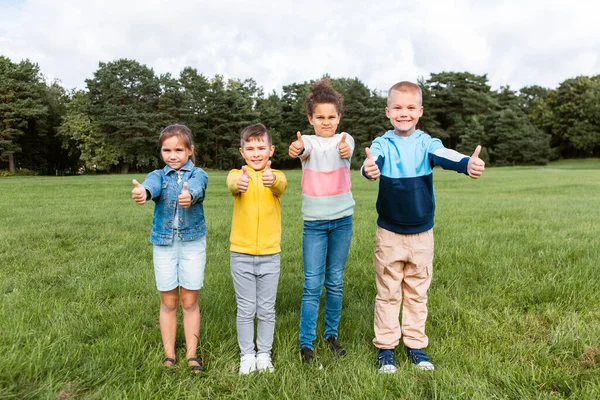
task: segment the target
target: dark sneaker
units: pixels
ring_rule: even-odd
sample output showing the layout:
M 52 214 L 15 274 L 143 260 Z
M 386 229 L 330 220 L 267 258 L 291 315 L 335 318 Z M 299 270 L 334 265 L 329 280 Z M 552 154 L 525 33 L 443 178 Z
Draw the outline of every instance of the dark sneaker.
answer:
M 347 352 L 343 348 L 338 342 L 334 336 L 329 336 L 326 340 L 331 351 L 333 351 L 336 356 L 341 357 L 345 356 Z
M 303 347 L 300 351 L 303 363 L 305 364 L 309 364 L 314 361 L 314 351 L 307 347 Z
M 380 349 L 377 357 L 379 366 L 379 373 L 396 373 L 396 367 L 394 349 Z
M 434 370 L 434 366 L 431 361 L 431 358 L 426 354 L 424 350 L 420 349 L 415 349 L 407 348 L 407 353 L 410 360 L 415 366 L 417 368 L 423 370 Z

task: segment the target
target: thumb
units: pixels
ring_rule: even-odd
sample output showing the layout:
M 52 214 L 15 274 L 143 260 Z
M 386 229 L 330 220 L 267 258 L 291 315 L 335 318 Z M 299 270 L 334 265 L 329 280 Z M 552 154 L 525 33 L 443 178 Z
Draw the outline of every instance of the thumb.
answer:
M 141 187 L 141 184 L 135 179 L 132 180 L 133 185 L 137 188 Z
M 184 191 L 188 191 L 188 182 L 186 182 L 188 181 L 184 182 L 182 192 Z
M 271 167 L 271 161 L 269 160 L 266 165 L 265 169 L 270 169 Z
M 297 140 L 301 142 L 303 142 L 301 133 L 299 130 L 297 133 Z
M 479 157 L 479 156 L 481 149 L 481 145 L 478 145 L 475 150 L 472 156 L 473 157 Z
M 247 168 L 244 164 L 244 166 L 242 166 L 243 175 L 247 175 L 248 176 Z
M 340 141 L 340 144 L 345 142 L 347 134 L 345 132 L 344 134 L 343 132 L 342 137 Z
M 365 150 L 367 158 L 367 159 L 372 160 L 373 158 L 371 154 L 370 148 L 368 147 L 366 147 Z

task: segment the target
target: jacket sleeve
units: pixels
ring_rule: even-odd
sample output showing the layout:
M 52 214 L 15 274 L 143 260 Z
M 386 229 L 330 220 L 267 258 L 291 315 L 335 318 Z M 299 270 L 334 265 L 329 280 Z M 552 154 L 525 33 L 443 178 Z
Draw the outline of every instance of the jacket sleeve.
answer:
M 208 183 L 208 176 L 205 171 L 200 168 L 195 167 L 192 171 L 188 180 L 188 190 L 192 197 L 192 204 L 203 201 L 205 197 L 205 194 Z
M 445 148 L 440 140 L 432 137 L 428 147 L 428 156 L 432 167 L 439 166 L 447 170 L 453 170 L 459 173 L 467 174 L 467 168 L 470 157 L 451 149 Z
M 275 181 L 272 187 L 270 187 L 270 188 L 272 192 L 276 197 L 280 197 L 283 194 L 287 187 L 287 180 L 283 172 L 282 172 L 278 170 L 272 170 L 272 171 L 275 176 Z
M 226 180 L 226 184 L 232 195 L 236 195 L 240 193 L 240 192 L 237 187 L 237 182 L 242 173 L 242 171 L 240 170 L 234 169 L 229 172 L 229 173 Z
M 146 179 L 141 185 L 149 192 L 150 196 L 148 200 L 155 200 L 155 201 L 159 199 L 162 191 L 162 177 L 161 170 L 155 170 L 147 175 Z

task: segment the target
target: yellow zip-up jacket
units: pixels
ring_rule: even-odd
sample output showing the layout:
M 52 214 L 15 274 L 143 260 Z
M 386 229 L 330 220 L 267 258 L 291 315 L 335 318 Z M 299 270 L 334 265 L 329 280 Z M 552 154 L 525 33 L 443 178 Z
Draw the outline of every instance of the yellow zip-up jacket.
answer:
M 247 191 L 243 193 L 238 190 L 237 182 L 243 171 L 239 169 L 230 170 L 227 179 L 227 185 L 234 198 L 234 204 L 230 240 L 231 244 L 230 251 L 253 255 L 269 255 L 281 252 L 281 216 L 280 197 L 287 187 L 287 181 L 285 176 L 280 170 L 271 169 L 275 176 L 275 181 L 272 187 L 264 187 L 262 180 L 262 171 L 255 171 L 251 167 L 246 166 L 250 179 Z

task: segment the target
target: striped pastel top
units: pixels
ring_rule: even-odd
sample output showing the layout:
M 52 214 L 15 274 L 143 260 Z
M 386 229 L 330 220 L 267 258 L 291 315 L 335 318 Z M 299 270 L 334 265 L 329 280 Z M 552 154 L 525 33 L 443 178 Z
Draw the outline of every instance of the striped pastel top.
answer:
M 340 157 L 338 147 L 343 133 L 328 137 L 322 137 L 314 135 L 303 135 L 302 139 L 304 143 L 305 149 L 301 156 L 303 172 L 302 179 L 302 212 L 304 220 L 309 221 L 339 219 L 353 214 L 354 202 L 351 191 L 350 166 L 350 158 L 344 159 Z M 353 138 L 346 132 L 346 141 L 350 147 L 352 155 L 355 146 Z

